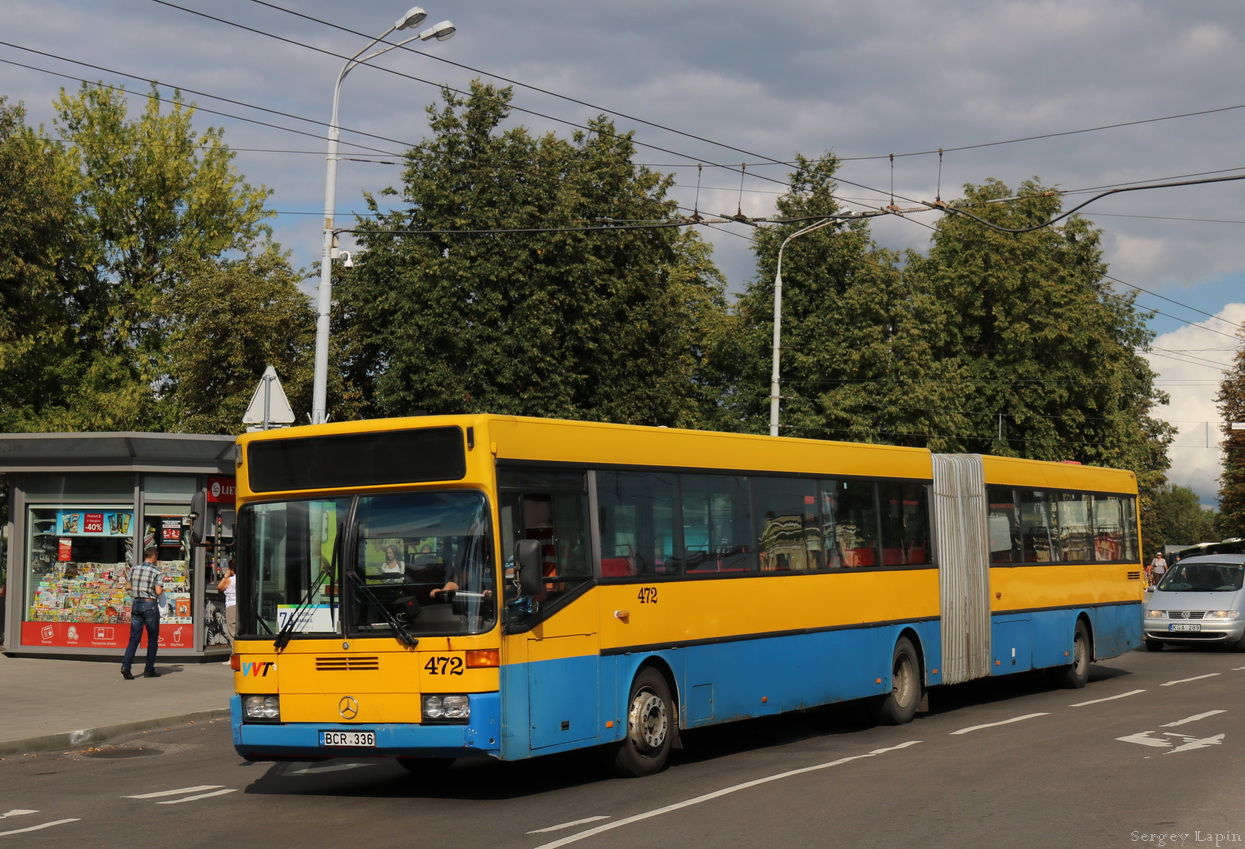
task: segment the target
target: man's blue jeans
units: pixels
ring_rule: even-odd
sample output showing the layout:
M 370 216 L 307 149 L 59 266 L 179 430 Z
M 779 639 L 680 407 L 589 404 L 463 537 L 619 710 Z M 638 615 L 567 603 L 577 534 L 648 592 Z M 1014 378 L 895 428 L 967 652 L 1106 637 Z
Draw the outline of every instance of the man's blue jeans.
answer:
M 129 671 L 144 630 L 147 635 L 147 647 L 145 665 L 145 672 L 154 670 L 159 638 L 159 616 L 158 603 L 153 600 L 136 600 L 132 603 L 131 616 L 131 635 L 121 664 L 122 671 Z

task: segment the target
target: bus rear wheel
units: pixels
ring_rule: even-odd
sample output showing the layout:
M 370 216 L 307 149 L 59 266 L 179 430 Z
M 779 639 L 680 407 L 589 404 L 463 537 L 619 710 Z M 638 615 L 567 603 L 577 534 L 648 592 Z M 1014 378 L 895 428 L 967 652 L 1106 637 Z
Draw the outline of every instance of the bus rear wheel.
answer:
M 1056 680 L 1059 686 L 1070 689 L 1079 689 L 1085 687 L 1089 677 L 1089 670 L 1092 657 L 1092 645 L 1088 628 L 1083 621 L 1078 620 L 1075 627 L 1072 654 L 1072 663 L 1055 671 Z
M 670 691 L 665 679 L 656 669 L 646 668 L 637 675 L 632 685 L 627 705 L 627 725 L 625 738 L 614 747 L 606 764 L 613 774 L 625 777 L 639 777 L 659 772 L 665 765 L 673 743 L 675 716 Z
M 880 699 L 875 711 L 876 720 L 881 724 L 892 725 L 901 725 L 912 721 L 922 696 L 923 687 L 920 661 L 914 645 L 907 637 L 902 637 L 896 644 L 892 661 L 891 692 Z

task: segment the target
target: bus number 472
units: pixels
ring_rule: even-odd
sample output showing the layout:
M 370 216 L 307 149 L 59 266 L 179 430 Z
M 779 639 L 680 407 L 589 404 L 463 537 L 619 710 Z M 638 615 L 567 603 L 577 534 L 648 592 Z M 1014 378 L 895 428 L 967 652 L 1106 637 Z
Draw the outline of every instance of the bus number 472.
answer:
M 424 667 L 431 675 L 460 675 L 464 674 L 464 660 L 460 657 L 449 657 L 438 656 L 429 658 Z

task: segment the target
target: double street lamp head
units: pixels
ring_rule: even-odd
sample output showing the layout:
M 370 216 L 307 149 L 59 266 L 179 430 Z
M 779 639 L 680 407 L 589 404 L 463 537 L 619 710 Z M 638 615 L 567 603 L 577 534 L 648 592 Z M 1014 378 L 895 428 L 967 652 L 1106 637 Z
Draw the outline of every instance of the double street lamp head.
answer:
M 453 36 L 456 28 L 450 21 L 443 21 L 418 34 L 417 38 L 422 41 L 434 39 L 441 41 L 447 40 Z M 427 14 L 420 6 L 413 6 L 394 25 L 395 30 L 405 30 L 419 25 L 427 18 Z

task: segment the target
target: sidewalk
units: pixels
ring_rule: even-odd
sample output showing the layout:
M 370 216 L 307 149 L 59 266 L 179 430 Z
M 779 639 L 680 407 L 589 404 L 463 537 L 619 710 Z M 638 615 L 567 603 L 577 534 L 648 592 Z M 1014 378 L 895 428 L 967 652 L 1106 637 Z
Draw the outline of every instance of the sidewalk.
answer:
M 141 663 L 136 664 L 137 677 L 130 682 L 121 677 L 119 658 L 114 662 L 8 657 L 0 653 L 0 686 L 4 716 L 0 718 L 0 758 L 91 745 L 122 735 L 189 722 L 228 717 L 229 700 L 233 692 L 233 673 L 227 664 L 183 662 L 180 658 L 157 659 L 158 679 L 141 678 Z

